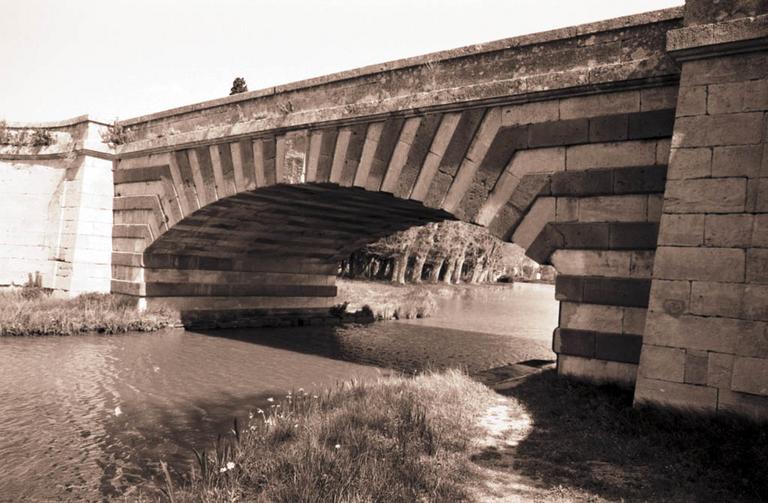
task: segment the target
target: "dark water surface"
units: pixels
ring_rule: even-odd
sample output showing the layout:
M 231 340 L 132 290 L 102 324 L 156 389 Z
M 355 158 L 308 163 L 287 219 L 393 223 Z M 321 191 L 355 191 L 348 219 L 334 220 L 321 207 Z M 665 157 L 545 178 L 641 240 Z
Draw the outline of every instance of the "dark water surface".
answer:
M 98 501 L 121 494 L 126 488 L 146 479 L 161 458 L 183 472 L 190 463 L 191 448 L 211 445 L 216 434 L 228 431 L 235 416 L 245 421 L 250 410 L 267 405 L 267 398 L 278 397 L 301 387 L 310 392 L 349 379 L 373 379 L 391 372 L 388 368 L 410 371 L 428 367 L 461 366 L 474 371 L 532 358 L 550 358 L 551 333 L 557 322 L 557 307 L 551 285 L 511 285 L 503 289 L 479 287 L 475 295 L 440 300 L 438 313 L 433 318 L 337 328 L 319 327 L 199 332 L 176 329 L 153 333 L 103 336 L 0 338 L 0 501 Z

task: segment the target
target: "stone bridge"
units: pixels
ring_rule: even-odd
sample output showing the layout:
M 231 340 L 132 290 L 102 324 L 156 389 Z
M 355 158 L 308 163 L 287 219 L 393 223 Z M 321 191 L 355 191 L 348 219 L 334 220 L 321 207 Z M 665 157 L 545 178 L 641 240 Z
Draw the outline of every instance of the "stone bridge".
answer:
M 94 139 L 106 126 L 84 119 L 44 126 L 66 140 L 45 148 L 0 149 L 7 196 L 0 206 L 17 213 L 22 194 L 40 208 L 24 224 L 4 222 L 6 274 L 0 282 L 22 281 L 30 271 L 42 271 L 43 285 L 70 292 L 108 290 L 179 308 L 189 323 L 235 324 L 279 315 L 308 323 L 335 303 L 335 275 L 340 259 L 367 242 L 414 225 L 454 218 L 482 226 L 501 239 L 518 243 L 536 261 L 556 266 L 560 320 L 553 339 L 560 374 L 636 385 L 636 400 L 768 417 L 768 42 L 768 3 L 762 0 L 712 2 L 689 0 L 687 6 L 442 52 L 188 106 L 122 122 L 130 140 L 112 150 Z M 39 229 L 23 245 L 13 241 L 18 225 Z M 48 180 L 32 198 L 28 181 Z M 24 259 L 19 247 L 38 254 Z

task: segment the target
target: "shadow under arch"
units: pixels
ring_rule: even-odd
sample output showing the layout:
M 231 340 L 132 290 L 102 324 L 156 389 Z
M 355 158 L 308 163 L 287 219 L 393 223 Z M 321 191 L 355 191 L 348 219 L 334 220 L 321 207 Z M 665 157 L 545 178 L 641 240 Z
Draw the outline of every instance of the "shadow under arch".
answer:
M 447 220 L 455 220 L 454 216 L 443 210 L 430 208 L 417 201 L 400 199 L 390 194 L 327 183 L 281 184 L 239 193 L 210 203 L 181 220 L 157 237 L 142 253 L 143 294 L 151 304 L 164 304 L 180 309 L 185 323 L 190 326 L 259 326 L 258 317 L 267 325 L 295 324 L 297 313 L 301 313 L 299 324 L 313 324 L 312 319 L 325 316 L 336 295 L 335 278 L 339 262 L 353 251 L 376 239 L 410 227 Z

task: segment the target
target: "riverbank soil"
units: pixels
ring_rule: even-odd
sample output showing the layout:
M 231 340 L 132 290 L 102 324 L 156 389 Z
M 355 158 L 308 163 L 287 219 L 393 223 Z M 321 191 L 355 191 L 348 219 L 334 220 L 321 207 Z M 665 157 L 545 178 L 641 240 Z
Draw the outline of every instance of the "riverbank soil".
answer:
M 474 462 L 484 469 L 487 477 L 476 489 L 475 498 L 480 501 L 597 502 L 620 501 L 687 502 L 768 501 L 768 426 L 733 417 L 702 417 L 691 413 L 632 408 L 632 391 L 610 386 L 596 386 L 557 377 L 553 369 L 522 376 L 518 366 L 511 366 L 505 378 L 503 369 L 482 373 L 481 380 L 495 381 L 500 402 L 487 420 L 497 428 L 473 457 Z

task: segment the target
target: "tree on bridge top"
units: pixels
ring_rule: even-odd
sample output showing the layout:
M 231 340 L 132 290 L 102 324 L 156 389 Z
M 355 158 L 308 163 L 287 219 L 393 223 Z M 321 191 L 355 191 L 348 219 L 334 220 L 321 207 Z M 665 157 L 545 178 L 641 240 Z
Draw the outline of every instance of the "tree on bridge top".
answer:
M 247 92 L 248 90 L 247 85 L 245 79 L 241 77 L 238 77 L 234 79 L 230 92 L 230 95 L 234 95 L 240 93 Z

